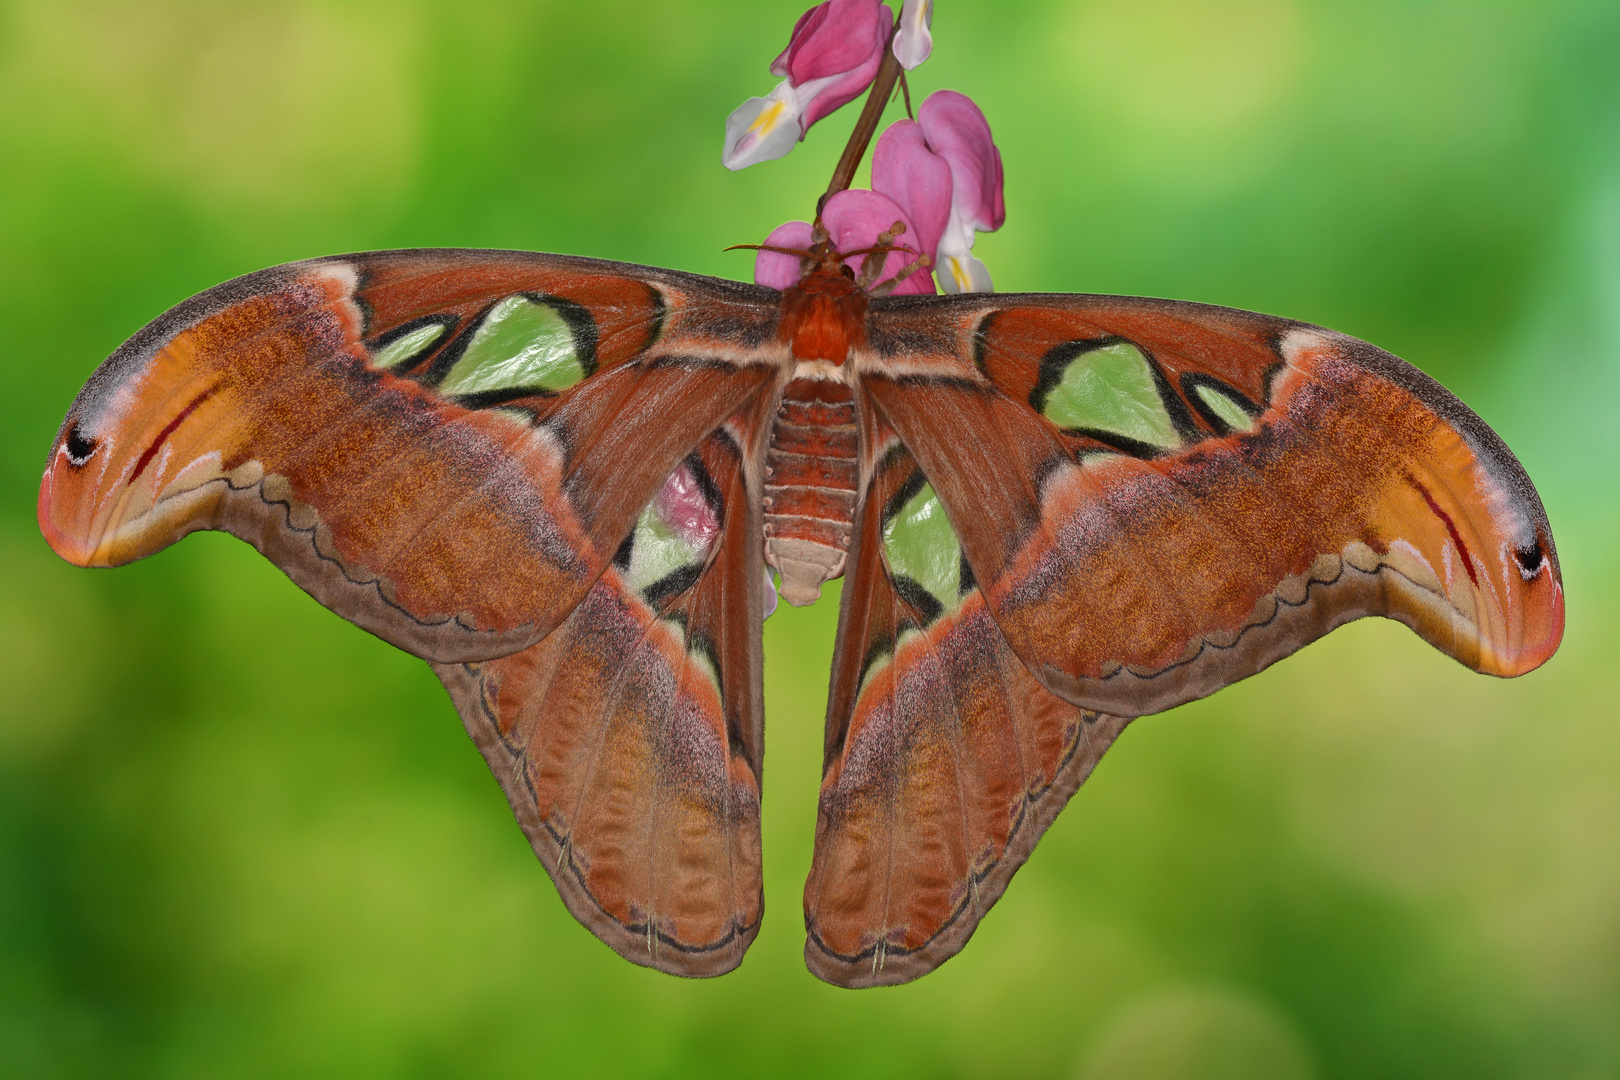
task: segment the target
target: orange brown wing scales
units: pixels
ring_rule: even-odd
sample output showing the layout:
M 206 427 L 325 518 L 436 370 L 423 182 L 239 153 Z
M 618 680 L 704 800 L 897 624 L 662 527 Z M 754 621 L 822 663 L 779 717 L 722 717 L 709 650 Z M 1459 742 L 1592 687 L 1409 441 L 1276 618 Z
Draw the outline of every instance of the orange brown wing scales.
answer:
M 666 476 L 712 430 L 777 379 L 787 351 L 775 342 L 775 293 L 734 283 L 591 260 L 503 252 L 423 251 L 370 254 L 293 264 L 240 278 L 185 302 L 137 334 L 96 371 L 67 416 L 41 486 L 38 520 L 57 552 L 80 565 L 117 565 L 155 552 L 196 528 L 225 529 L 252 543 L 326 606 L 410 652 L 445 662 L 500 656 L 533 643 L 566 617 L 600 575 Z M 658 416 L 654 424 L 625 424 L 625 415 Z
M 1564 623 L 1562 586 L 1550 528 L 1534 488 L 1514 457 L 1484 423 L 1424 374 L 1365 343 L 1303 324 L 1201 305 L 1125 298 L 1006 296 L 919 304 L 906 297 L 873 302 L 869 351 L 855 358 L 860 386 L 916 457 L 943 501 L 998 624 L 1014 649 L 1046 686 L 1078 705 L 1135 715 L 1166 709 L 1248 676 L 1347 620 L 1374 614 L 1401 620 L 1438 648 L 1481 672 L 1510 676 L 1533 669 L 1557 648 Z
M 970 578 L 939 503 L 909 454 L 875 431 L 867 409 L 867 443 L 882 454 L 858 513 L 850 576 L 843 590 L 827 726 L 827 743 L 814 858 L 805 893 L 807 966 L 828 982 L 853 987 L 900 983 L 922 976 L 958 952 L 1052 821 L 1128 720 L 1078 709 L 1043 689 L 1009 648 Z
M 759 927 L 762 910 L 759 809 L 763 727 L 760 623 L 763 585 L 758 492 L 749 488 L 744 458 L 762 459 L 764 425 L 757 409 L 710 436 L 684 467 L 698 475 L 721 523 L 713 545 L 670 553 L 668 531 L 646 516 L 610 567 L 565 622 L 541 643 L 501 660 L 466 665 L 435 665 L 470 733 L 503 786 L 514 812 L 571 912 L 610 947 L 636 963 L 687 976 L 719 975 L 737 966 Z

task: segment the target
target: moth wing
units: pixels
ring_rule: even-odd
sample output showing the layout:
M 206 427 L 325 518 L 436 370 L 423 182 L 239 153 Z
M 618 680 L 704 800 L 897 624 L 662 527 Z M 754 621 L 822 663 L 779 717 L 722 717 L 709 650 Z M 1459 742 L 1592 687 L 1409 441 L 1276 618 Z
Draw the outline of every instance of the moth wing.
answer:
M 251 542 L 324 605 L 410 652 L 445 663 L 504 655 L 540 640 L 585 596 L 664 479 L 694 447 L 776 378 L 774 293 L 753 286 L 594 260 L 513 252 L 428 250 L 362 254 L 291 264 L 239 278 L 184 302 L 139 332 L 95 372 L 69 411 L 47 465 L 37 509 L 42 531 L 61 556 L 81 565 L 117 565 L 153 553 L 196 528 L 223 529 Z
M 1076 705 L 1132 716 L 1164 710 L 1250 675 L 1344 622 L 1370 614 L 1397 619 L 1469 667 L 1496 675 L 1519 675 L 1546 660 L 1561 641 L 1564 601 L 1558 561 L 1545 511 L 1524 469 L 1490 428 L 1427 375 L 1366 343 L 1316 327 L 1224 308 L 1139 298 L 1008 295 L 874 301 L 870 347 L 856 362 L 862 390 L 916 458 L 943 502 L 998 627 L 1042 684 Z
M 1128 720 L 1078 709 L 1041 687 L 1010 649 L 974 585 L 932 490 L 910 454 L 876 426 L 865 408 L 861 443 L 870 449 L 843 592 L 827 719 L 825 756 L 813 863 L 805 889 L 806 961 L 813 973 L 834 984 L 854 987 L 903 983 L 927 973 L 958 952 L 1047 828 Z
M 680 469 L 697 480 L 719 526 L 708 546 L 685 544 L 647 516 L 580 604 L 550 636 L 524 651 L 490 662 L 434 665 L 570 912 L 602 940 L 630 961 L 685 976 L 712 976 L 736 968 L 758 930 L 762 912 L 759 807 L 763 731 L 761 629 L 764 577 L 758 492 L 750 490 L 743 458 L 762 453 L 759 417 L 741 417 L 711 435 Z

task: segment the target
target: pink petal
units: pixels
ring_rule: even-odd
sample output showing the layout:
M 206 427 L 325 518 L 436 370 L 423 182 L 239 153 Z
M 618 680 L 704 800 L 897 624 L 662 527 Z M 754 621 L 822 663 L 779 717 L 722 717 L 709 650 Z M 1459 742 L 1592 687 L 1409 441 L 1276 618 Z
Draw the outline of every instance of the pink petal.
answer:
M 836 249 L 841 252 L 852 252 L 877 245 L 879 234 L 890 230 L 897 220 L 906 225 L 906 230 L 894 243 L 910 250 L 886 253 L 879 281 L 893 277 L 917 258 L 918 248 L 915 231 L 902 208 L 887 196 L 865 189 L 849 189 L 833 195 L 822 209 L 822 220 Z M 926 271 L 918 271 L 904 280 L 894 291 L 898 293 L 934 293 L 933 282 Z M 858 275 L 864 256 L 855 256 L 844 261 Z
M 671 528 L 680 539 L 700 552 L 706 552 L 718 534 L 719 522 L 696 477 L 686 465 L 682 464 L 670 476 L 655 498 L 653 505 L 654 510 Z
M 823 86 L 803 101 L 801 124 L 805 132 L 820 119 L 860 96 L 871 84 L 881 63 L 882 57 L 880 52 L 863 66 L 841 76 L 833 77 Z
M 897 203 L 918 229 L 915 237 L 907 237 L 932 258 L 937 258 L 939 242 L 950 216 L 952 192 L 952 175 L 948 162 L 928 148 L 920 124 L 909 120 L 901 120 L 890 125 L 877 142 L 872 159 L 872 188 Z
M 786 73 L 796 85 L 862 68 L 875 56 L 880 60 L 892 24 L 890 12 L 877 0 L 828 0 L 800 20 L 785 56 Z
M 825 19 L 828 3 L 823 3 L 803 13 L 796 23 L 791 35 L 789 44 L 770 66 L 770 72 L 779 77 L 785 77 L 789 74 L 788 63 L 795 44 L 808 32 L 807 26 L 813 19 L 818 24 Z
M 757 284 L 781 290 L 797 284 L 803 276 L 802 260 L 796 256 L 762 250 L 756 253 L 754 279 Z M 767 237 L 765 244 L 807 250 L 812 246 L 812 224 L 801 221 L 790 221 L 778 227 Z
M 871 83 L 881 63 L 892 25 L 892 14 L 877 0 L 829 0 L 801 18 L 789 47 L 773 66 L 773 72 L 779 69 L 801 93 L 801 127 L 805 132 L 818 120 L 862 94 Z
M 1003 177 L 999 153 L 994 144 L 989 126 L 979 108 L 963 94 L 946 90 L 932 93 L 918 110 L 918 119 L 929 148 L 944 158 L 949 165 L 953 182 L 953 205 L 958 214 L 980 231 L 993 231 L 1003 225 L 1005 214 L 1002 186 Z

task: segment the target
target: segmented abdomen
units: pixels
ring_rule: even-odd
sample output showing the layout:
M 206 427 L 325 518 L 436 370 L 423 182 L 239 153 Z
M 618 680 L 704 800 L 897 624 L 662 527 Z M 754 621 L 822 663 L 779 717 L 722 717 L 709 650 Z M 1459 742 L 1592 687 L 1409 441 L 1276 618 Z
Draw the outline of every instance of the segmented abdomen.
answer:
M 797 377 L 786 386 L 774 427 L 767 462 L 764 507 L 766 561 L 781 574 L 781 596 L 796 606 L 812 603 L 819 595 L 821 583 L 843 574 L 851 530 L 857 478 L 855 415 L 852 394 L 843 382 Z

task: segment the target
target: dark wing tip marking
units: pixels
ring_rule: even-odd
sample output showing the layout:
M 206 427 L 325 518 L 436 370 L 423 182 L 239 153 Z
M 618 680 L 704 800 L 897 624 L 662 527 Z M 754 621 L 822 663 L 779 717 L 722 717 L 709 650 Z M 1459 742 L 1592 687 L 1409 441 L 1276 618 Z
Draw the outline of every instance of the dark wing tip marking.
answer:
M 1419 493 L 1432 513 L 1442 522 L 1459 554 L 1470 582 L 1477 588 L 1479 583 L 1474 559 L 1470 550 L 1463 540 L 1452 517 L 1440 507 L 1426 486 L 1409 474 L 1405 477 Z
M 1366 342 L 1332 330 L 1296 322 L 1291 328 L 1316 335 L 1353 363 L 1385 379 L 1413 396 L 1461 435 L 1482 466 L 1517 502 L 1535 528 L 1538 541 L 1556 563 L 1557 556 L 1549 521 L 1539 495 L 1519 459 L 1495 431 L 1453 394 L 1422 370 L 1392 354 Z
M 1527 548 L 1522 549 L 1518 548 L 1513 549 L 1513 554 L 1521 569 L 1521 575 L 1526 580 L 1533 578 L 1547 561 L 1547 557 L 1540 538 L 1539 532 L 1534 542 Z
M 66 450 L 70 466 L 75 469 L 84 468 L 99 446 L 98 440 L 84 436 L 75 421 L 70 427 L 62 444 Z
M 198 407 L 218 390 L 220 385 L 217 381 L 203 390 L 162 429 L 150 445 L 143 451 L 126 483 L 131 483 L 143 473 L 145 469 L 167 440 Z

